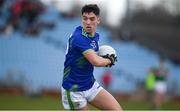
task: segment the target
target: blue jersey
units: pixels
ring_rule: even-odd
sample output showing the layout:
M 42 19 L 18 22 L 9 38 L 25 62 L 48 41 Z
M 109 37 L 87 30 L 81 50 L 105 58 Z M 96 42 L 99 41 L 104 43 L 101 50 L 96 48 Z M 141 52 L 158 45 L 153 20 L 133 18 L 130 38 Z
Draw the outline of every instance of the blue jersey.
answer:
M 93 75 L 94 66 L 84 57 L 84 55 L 82 54 L 91 49 L 95 51 L 96 53 L 99 49 L 98 43 L 99 39 L 99 34 L 97 33 L 92 37 L 87 34 L 84 29 L 80 26 L 76 28 L 76 29 L 73 33 L 69 39 L 68 44 L 68 46 L 66 54 L 66 58 L 64 64 L 64 72 L 63 81 L 62 85 L 64 89 L 72 91 L 84 91 L 90 89 L 94 83 L 95 79 Z

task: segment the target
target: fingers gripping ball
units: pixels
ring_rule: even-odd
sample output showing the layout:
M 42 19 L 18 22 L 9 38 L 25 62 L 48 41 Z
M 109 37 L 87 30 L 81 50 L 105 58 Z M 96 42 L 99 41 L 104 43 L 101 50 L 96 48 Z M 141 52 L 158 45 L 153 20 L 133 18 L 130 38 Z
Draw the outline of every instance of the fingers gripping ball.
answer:
M 117 55 L 115 49 L 112 47 L 107 45 L 103 45 L 99 47 L 98 55 L 104 58 L 108 58 L 111 62 L 112 63 L 107 66 L 111 67 L 113 65 L 115 65 L 115 63 L 117 60 Z

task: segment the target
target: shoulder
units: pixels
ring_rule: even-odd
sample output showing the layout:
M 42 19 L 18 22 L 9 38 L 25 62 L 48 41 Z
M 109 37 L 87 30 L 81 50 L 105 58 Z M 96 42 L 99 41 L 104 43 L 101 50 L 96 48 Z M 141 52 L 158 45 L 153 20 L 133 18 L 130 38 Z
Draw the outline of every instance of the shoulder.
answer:
M 99 41 L 99 33 L 95 33 L 95 40 L 98 41 Z
M 86 36 L 83 32 L 82 30 L 83 30 L 81 26 L 78 27 L 77 26 L 75 30 L 72 35 L 72 36 L 75 41 L 87 41 L 88 40 Z
M 82 27 L 81 26 L 77 26 L 79 27 L 76 27 L 72 35 L 73 36 L 81 36 L 82 31 Z

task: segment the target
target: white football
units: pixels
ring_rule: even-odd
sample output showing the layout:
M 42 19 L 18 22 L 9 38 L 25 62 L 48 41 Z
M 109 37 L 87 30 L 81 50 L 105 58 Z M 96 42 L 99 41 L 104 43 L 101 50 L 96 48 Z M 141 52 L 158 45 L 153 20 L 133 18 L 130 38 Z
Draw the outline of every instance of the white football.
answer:
M 107 45 L 103 45 L 99 47 L 98 55 L 100 56 L 104 56 L 108 54 L 111 55 L 112 54 L 116 55 L 114 56 L 117 57 L 115 49 L 112 47 Z

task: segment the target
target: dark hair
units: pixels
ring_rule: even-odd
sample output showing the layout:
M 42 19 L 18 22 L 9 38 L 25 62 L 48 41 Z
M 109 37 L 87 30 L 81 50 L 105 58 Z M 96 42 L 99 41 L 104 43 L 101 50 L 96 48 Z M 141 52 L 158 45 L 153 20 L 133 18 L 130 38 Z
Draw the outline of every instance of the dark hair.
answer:
M 89 4 L 84 6 L 83 6 L 81 10 L 81 14 L 85 13 L 89 13 L 92 12 L 97 16 L 99 16 L 100 12 L 100 11 L 99 7 L 95 4 Z

